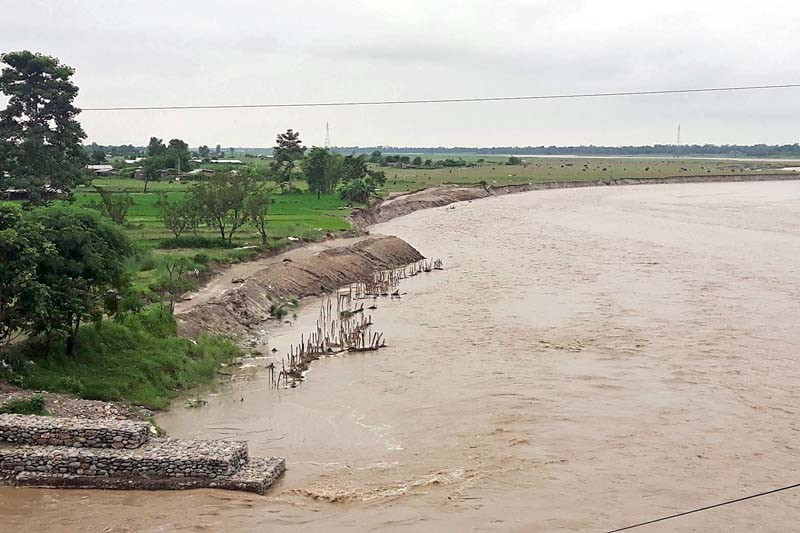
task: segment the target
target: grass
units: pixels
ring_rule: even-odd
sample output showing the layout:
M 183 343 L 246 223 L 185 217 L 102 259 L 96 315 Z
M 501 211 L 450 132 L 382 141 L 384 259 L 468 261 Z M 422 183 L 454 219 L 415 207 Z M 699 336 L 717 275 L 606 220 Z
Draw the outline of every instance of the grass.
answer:
M 45 408 L 45 401 L 42 395 L 37 395 L 27 398 L 11 400 L 0 406 L 0 414 L 40 415 L 41 416 L 48 414 Z
M 6 380 L 26 388 L 76 394 L 83 398 L 110 401 L 122 400 L 154 409 L 164 409 L 177 394 L 193 386 L 212 381 L 220 363 L 229 361 L 242 353 L 234 343 L 219 337 L 200 337 L 194 342 L 176 337 L 176 326 L 173 316 L 155 306 L 141 313 L 127 315 L 121 322 L 107 321 L 82 327 L 78 335 L 76 353 L 71 357 L 64 356 L 60 344 L 49 349 L 33 343 L 21 345 L 8 355 L 12 370 L 6 370 Z
M 511 166 L 504 164 L 508 157 L 486 156 L 483 163 L 475 162 L 482 156 L 468 155 L 460 156 L 449 154 L 445 156 L 426 156 L 434 161 L 447 158 L 463 160 L 475 166 L 455 168 L 403 168 L 379 167 L 386 173 L 387 181 L 382 193 L 416 190 L 423 187 L 443 184 L 474 185 L 484 181 L 490 184 L 500 185 L 555 181 L 584 181 L 620 178 L 654 178 L 687 175 L 720 174 L 728 175 L 754 173 L 759 169 L 766 171 L 779 169 L 786 164 L 766 161 L 750 162 L 712 159 L 640 158 L 623 158 L 522 157 L 522 164 Z

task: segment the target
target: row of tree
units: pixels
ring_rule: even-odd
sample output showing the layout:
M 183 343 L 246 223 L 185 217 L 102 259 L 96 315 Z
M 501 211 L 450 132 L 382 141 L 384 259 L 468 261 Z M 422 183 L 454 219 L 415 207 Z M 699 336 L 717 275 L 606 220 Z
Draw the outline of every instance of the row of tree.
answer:
M 259 232 L 262 244 L 266 244 L 268 240 L 268 213 L 270 201 L 270 191 L 264 182 L 260 182 L 247 172 L 234 174 L 218 173 L 206 180 L 195 185 L 185 197 L 171 201 L 165 196 L 160 197 L 158 204 L 164 224 L 177 238 L 188 231 L 196 231 L 200 225 L 206 224 L 216 229 L 224 242 L 231 243 L 234 233 L 248 222 Z

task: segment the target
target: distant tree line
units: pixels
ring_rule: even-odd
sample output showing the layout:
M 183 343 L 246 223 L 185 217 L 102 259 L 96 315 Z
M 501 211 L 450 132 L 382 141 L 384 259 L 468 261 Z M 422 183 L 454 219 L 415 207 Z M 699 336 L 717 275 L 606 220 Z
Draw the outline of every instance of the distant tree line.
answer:
M 663 144 L 631 146 L 519 146 L 473 147 L 462 146 L 450 147 L 416 147 L 382 146 L 362 147 L 358 146 L 334 147 L 330 150 L 340 153 L 371 154 L 376 151 L 385 153 L 455 154 L 506 155 L 672 155 L 676 154 L 685 156 L 692 155 L 739 156 L 762 157 L 800 156 L 800 144 L 772 145 L 763 144 L 749 145 L 718 145 L 712 144 L 696 145 L 677 145 Z

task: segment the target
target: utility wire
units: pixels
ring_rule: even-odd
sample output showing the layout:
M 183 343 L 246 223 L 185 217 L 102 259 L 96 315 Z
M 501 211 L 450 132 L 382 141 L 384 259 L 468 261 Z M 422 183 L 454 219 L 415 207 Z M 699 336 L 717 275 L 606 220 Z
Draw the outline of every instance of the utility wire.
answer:
M 635 524 L 607 531 L 606 533 L 616 533 L 628 530 L 687 515 L 711 509 L 736 503 L 751 499 L 784 491 L 800 487 L 800 483 L 799 483 L 739 498 L 687 511 L 682 512 Z
M 82 111 L 129 111 L 152 110 L 197 110 L 222 109 L 290 108 L 319 107 L 370 106 L 425 104 L 464 103 L 512 101 L 570 99 L 608 97 L 702 93 L 800 88 L 800 83 L 786 84 L 681 89 L 587 93 L 557 94 L 525 96 L 491 97 L 454 98 L 398 100 L 357 101 L 319 102 L 289 103 L 247 104 L 195 105 L 147 106 L 94 107 L 82 108 Z

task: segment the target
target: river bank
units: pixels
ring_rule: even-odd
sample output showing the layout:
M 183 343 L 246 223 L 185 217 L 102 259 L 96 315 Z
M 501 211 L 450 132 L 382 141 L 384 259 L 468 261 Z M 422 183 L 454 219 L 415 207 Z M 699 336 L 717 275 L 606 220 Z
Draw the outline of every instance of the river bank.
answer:
M 407 193 L 397 195 L 363 209 L 354 210 L 349 217 L 355 228 L 366 230 L 369 226 L 389 221 L 393 219 L 419 210 L 445 206 L 458 202 L 532 191 L 592 187 L 648 185 L 692 183 L 756 182 L 767 181 L 785 181 L 800 180 L 800 175 L 792 174 L 765 174 L 756 175 L 704 175 L 643 178 L 630 178 L 595 180 L 538 182 L 504 185 L 499 186 L 489 185 L 467 187 L 445 186 L 430 187 Z
M 151 531 L 198 529 L 245 531 L 344 531 L 354 529 L 425 531 L 483 529 L 491 531 L 602 531 L 789 483 L 796 452 L 794 441 L 798 378 L 795 357 L 800 278 L 795 259 L 799 253 L 798 182 L 595 188 L 498 197 L 445 210 L 423 210 L 372 229 L 412 243 L 421 253 L 443 258 L 445 271 L 404 281 L 402 300 L 382 299 L 373 314 L 390 341 L 379 353 L 325 358 L 315 363 L 301 388 L 273 390 L 258 368 L 237 370 L 238 378 L 206 396 L 208 404 L 198 409 L 174 408 L 157 416 L 159 424 L 176 438 L 245 439 L 254 453 L 287 456 L 288 472 L 266 497 L 203 490 L 179 493 L 1 490 L 0 510 L 11 530 L 36 531 L 61 523 L 70 528 Z M 674 525 L 683 531 L 736 530 L 791 531 L 800 508 L 790 493 L 687 517 Z M 300 306 L 293 327 L 274 328 L 269 342 L 283 353 L 318 318 L 316 305 Z

